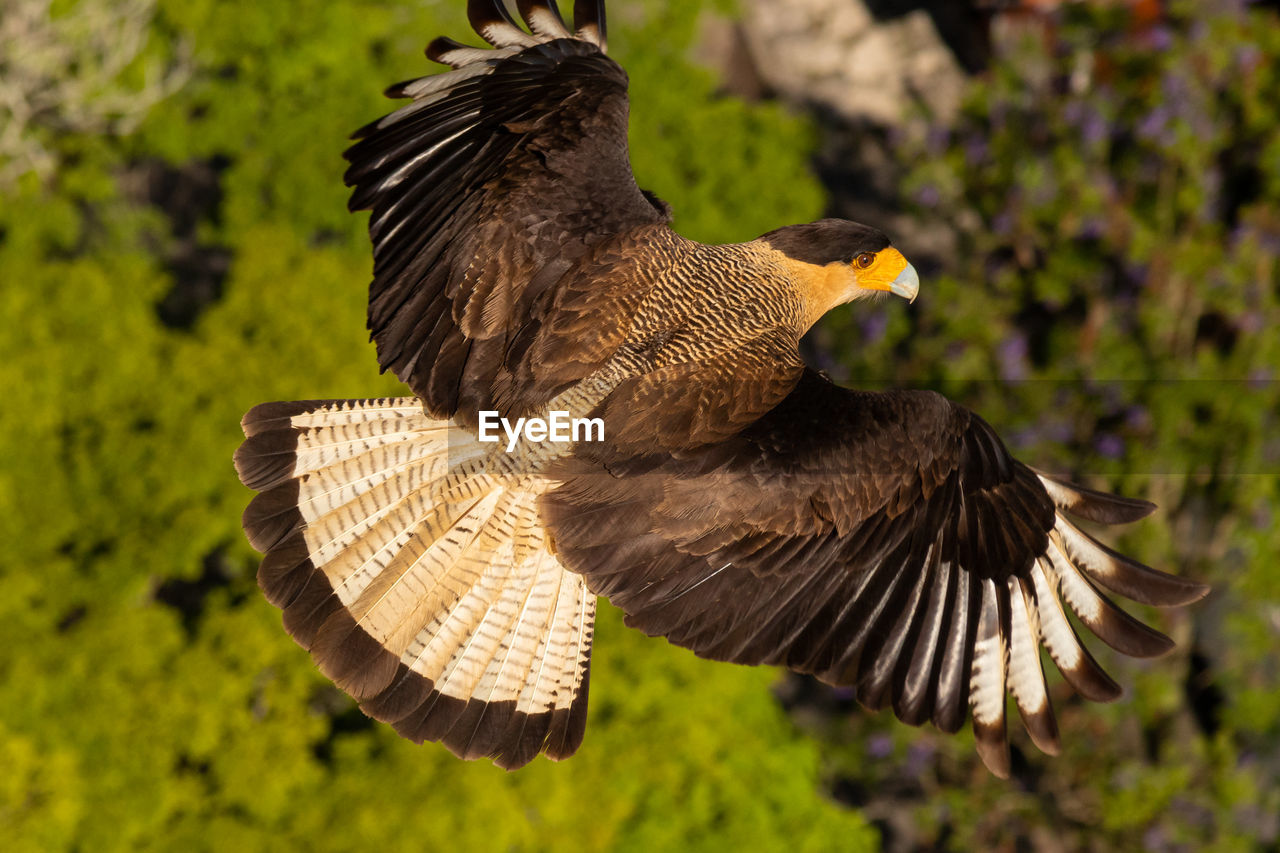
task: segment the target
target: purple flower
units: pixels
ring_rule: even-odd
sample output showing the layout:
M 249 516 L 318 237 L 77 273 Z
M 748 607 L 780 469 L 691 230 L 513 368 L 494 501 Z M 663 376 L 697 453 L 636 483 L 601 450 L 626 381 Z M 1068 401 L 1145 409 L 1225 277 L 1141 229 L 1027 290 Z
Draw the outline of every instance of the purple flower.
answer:
M 928 739 L 922 739 L 914 742 L 908 747 L 905 769 L 908 776 L 915 777 L 920 775 L 933 761 L 936 751 L 935 743 Z
M 1249 374 L 1248 379 L 1248 384 L 1251 390 L 1262 390 L 1274 381 L 1274 373 L 1270 368 L 1262 367 L 1254 368 Z
M 999 236 L 1008 236 L 1013 232 L 1014 218 L 1012 214 L 1006 209 L 993 218 L 991 225 L 992 231 Z
M 1110 433 L 1102 433 L 1095 437 L 1094 446 L 1097 452 L 1103 457 L 1109 459 L 1120 459 L 1123 455 L 1125 446 L 1123 441 L 1120 437 Z
M 930 208 L 934 208 L 939 204 L 941 197 L 940 192 L 936 186 L 932 184 L 925 184 L 916 191 L 915 196 L 915 201 L 923 207 Z
M 1249 72 L 1259 65 L 1261 58 L 1261 53 L 1259 48 L 1254 44 L 1245 44 L 1237 47 L 1235 53 L 1235 60 L 1236 64 L 1242 71 Z
M 1187 79 L 1177 72 L 1169 71 L 1162 75 L 1160 87 L 1163 101 L 1176 107 L 1187 104 L 1191 94 Z
M 1105 225 L 1102 219 L 1096 216 L 1088 216 L 1083 219 L 1077 233 L 1080 238 L 1085 239 L 1092 240 L 1100 238 L 1103 234 L 1105 230 Z
M 867 751 L 870 757 L 874 759 L 883 759 L 887 757 L 892 753 L 893 749 L 892 739 L 888 735 L 882 734 L 876 734 L 867 740 Z
M 925 140 L 926 148 L 929 154 L 935 157 L 942 155 L 948 146 L 950 139 L 950 135 L 946 129 L 938 126 L 933 126 L 927 131 Z
M 1108 123 L 1100 112 L 1091 109 L 1086 115 L 1085 119 L 1081 126 L 1082 137 L 1088 145 L 1097 145 L 1106 139 L 1108 135 Z
M 1036 435 L 1036 430 L 1029 428 L 1020 428 L 1008 432 L 1005 437 L 1007 443 L 1013 450 L 1025 450 L 1031 446 L 1035 441 Z
M 1135 405 L 1129 407 L 1125 414 L 1125 424 L 1130 430 L 1145 431 L 1151 428 L 1152 420 L 1149 411 L 1144 407 Z
M 1025 334 L 1015 333 L 1005 339 L 999 346 L 997 350 L 997 359 L 999 363 L 1000 377 L 1006 381 L 1019 381 L 1027 378 L 1027 362 L 1028 346 Z
M 1045 442 L 1055 444 L 1066 444 L 1072 441 L 1074 434 L 1073 426 L 1065 420 L 1053 420 L 1040 426 L 1039 432 Z
M 1142 139 L 1164 145 L 1168 145 L 1173 141 L 1169 128 L 1172 112 L 1168 106 L 1162 104 L 1157 106 L 1139 121 L 1135 129 L 1138 136 Z
M 1173 46 L 1173 32 L 1166 26 L 1157 26 L 1151 28 L 1146 34 L 1147 46 L 1151 49 L 1157 51 L 1163 51 L 1168 49 Z
M 1143 849 L 1155 853 L 1169 849 L 1169 840 L 1164 828 L 1158 824 L 1154 824 L 1146 830 L 1143 836 Z
M 1132 260 L 1126 258 L 1123 262 L 1124 275 L 1131 281 L 1141 286 L 1145 286 L 1147 279 L 1149 268 L 1147 264 Z
M 877 343 L 884 337 L 888 322 L 887 314 L 883 310 L 865 315 L 861 320 L 860 324 L 863 337 L 863 343 L 868 345 Z
M 969 140 L 965 145 L 964 152 L 966 164 L 971 167 L 975 167 L 985 163 L 989 153 L 989 147 L 986 141 L 978 136 Z

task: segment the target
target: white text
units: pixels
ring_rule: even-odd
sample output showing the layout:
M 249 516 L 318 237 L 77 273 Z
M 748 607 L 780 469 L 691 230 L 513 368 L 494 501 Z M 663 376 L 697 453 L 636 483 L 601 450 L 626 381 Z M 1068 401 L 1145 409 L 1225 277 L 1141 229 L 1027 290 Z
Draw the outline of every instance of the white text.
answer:
M 601 418 L 571 418 L 567 411 L 551 411 L 545 419 L 540 417 L 518 418 L 513 423 L 495 411 L 484 410 L 480 412 L 478 437 L 481 442 L 496 442 L 500 440 L 497 430 L 500 426 L 507 438 L 506 452 L 512 453 L 521 437 L 531 442 L 541 442 L 564 443 L 584 441 L 604 441 L 604 424 Z

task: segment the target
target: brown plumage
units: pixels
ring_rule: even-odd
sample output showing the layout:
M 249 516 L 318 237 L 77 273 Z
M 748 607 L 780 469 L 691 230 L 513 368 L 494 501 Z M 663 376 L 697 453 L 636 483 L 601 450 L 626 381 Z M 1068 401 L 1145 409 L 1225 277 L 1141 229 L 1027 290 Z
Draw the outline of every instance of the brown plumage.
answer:
M 526 32 L 496 0 L 470 0 L 470 19 L 491 50 L 437 39 L 427 54 L 453 70 L 391 87 L 410 104 L 359 131 L 348 156 L 352 209 L 369 209 L 375 263 L 367 317 L 381 366 L 404 380 L 416 398 L 265 404 L 247 414 L 236 465 L 244 484 L 261 492 L 244 514 L 249 541 L 266 554 L 258 579 L 293 636 L 364 710 L 414 740 L 439 740 L 459 755 L 518 768 L 541 752 L 560 759 L 577 750 L 584 732 L 595 595 L 606 595 L 636 627 L 716 660 L 787 666 L 854 689 L 863 704 L 955 732 L 971 708 L 980 755 L 994 773 L 1008 774 L 1005 697 L 1011 693 L 1034 743 L 1054 753 L 1059 738 L 1041 669 L 1041 645 L 1077 692 L 1103 702 L 1121 692 L 1080 643 L 1066 610 L 1110 646 L 1135 657 L 1160 654 L 1172 644 L 1110 603 L 1101 588 L 1146 604 L 1179 605 L 1201 598 L 1205 587 L 1148 569 L 1105 548 L 1072 525 L 1069 515 L 1107 524 L 1138 520 L 1153 506 L 1064 484 L 1014 461 L 986 422 L 932 392 L 865 393 L 840 389 L 804 366 L 796 351 L 801 334 L 829 308 L 881 290 L 915 297 L 915 272 L 879 231 L 837 219 L 783 228 L 744 244 L 707 247 L 671 232 L 667 205 L 635 185 L 627 158 L 627 76 L 605 53 L 603 4 L 577 1 L 571 30 L 548 0 L 520 1 Z M 481 428 L 488 410 L 512 419 L 556 413 L 602 421 L 603 440 L 487 442 Z

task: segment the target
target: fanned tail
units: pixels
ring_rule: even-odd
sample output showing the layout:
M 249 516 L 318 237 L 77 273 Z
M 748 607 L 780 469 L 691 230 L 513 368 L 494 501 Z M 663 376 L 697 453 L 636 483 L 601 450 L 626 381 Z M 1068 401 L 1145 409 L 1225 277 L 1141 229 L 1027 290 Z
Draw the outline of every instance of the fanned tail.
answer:
M 556 760 L 576 752 L 584 732 L 595 600 L 578 575 L 564 571 L 548 545 L 535 504 L 543 488 L 535 478 L 517 479 L 490 471 L 489 448 L 449 422 L 429 417 L 416 398 L 263 404 L 248 412 L 242 424 L 247 439 L 234 457 L 242 482 L 260 492 L 245 512 L 244 525 L 251 543 L 265 554 L 258 579 L 268 599 L 283 610 L 285 626 L 326 675 L 360 702 L 362 710 L 414 741 L 438 740 L 462 758 L 490 757 L 508 770 L 523 765 L 543 751 Z

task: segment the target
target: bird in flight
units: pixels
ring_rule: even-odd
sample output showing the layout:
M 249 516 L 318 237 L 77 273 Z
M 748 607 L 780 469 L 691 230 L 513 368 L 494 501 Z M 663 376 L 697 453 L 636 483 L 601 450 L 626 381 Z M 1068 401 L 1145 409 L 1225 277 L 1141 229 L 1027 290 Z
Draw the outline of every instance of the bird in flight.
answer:
M 1089 700 L 1110 701 L 1122 692 L 1084 646 L 1067 612 L 1106 644 L 1132 657 L 1160 655 L 1173 643 L 1113 605 L 1106 591 L 1150 605 L 1183 605 L 1203 597 L 1207 587 L 1144 567 L 1094 540 L 1073 519 L 1112 524 L 1141 519 L 1154 505 L 1074 486 L 1018 463 L 984 420 L 931 391 L 848 391 L 804 365 L 798 340 L 827 310 L 880 293 L 916 298 L 917 273 L 879 230 L 839 219 L 786 226 L 739 245 L 704 245 L 673 232 L 669 206 L 636 184 L 629 164 L 627 75 L 607 54 L 603 0 L 576 0 L 571 29 L 551 0 L 519 0 L 520 27 L 499 0 L 469 0 L 468 17 L 488 49 L 437 38 L 426 55 L 451 70 L 393 86 L 387 93 L 409 103 L 360 130 L 347 154 L 352 210 L 368 209 L 375 262 L 367 316 L 379 363 L 409 386 L 412 398 L 266 403 L 246 414 L 235 467 L 256 496 L 243 516 L 249 542 L 265 554 L 257 579 L 294 638 L 363 711 L 416 742 L 439 741 L 462 758 L 488 757 L 504 768 L 573 755 L 584 738 L 595 606 L 600 594 L 625 612 L 627 624 L 717 661 L 785 666 L 852 689 L 862 705 L 954 733 L 971 713 L 979 756 L 996 775 L 1008 776 L 1007 694 L 1037 747 L 1054 754 L 1060 742 L 1042 665 L 1042 646 L 1068 684 Z

